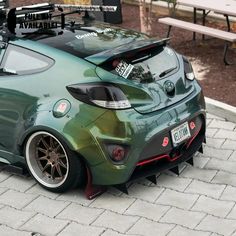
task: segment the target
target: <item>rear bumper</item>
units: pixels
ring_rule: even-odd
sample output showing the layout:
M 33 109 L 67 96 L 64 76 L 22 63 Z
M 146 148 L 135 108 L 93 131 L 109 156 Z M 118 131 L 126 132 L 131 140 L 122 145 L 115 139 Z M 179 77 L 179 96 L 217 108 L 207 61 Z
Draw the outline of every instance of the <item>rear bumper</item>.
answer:
M 200 130 L 196 133 L 185 143 L 183 147 L 184 149 L 180 155 L 175 158 L 170 158 L 169 154 L 157 156 L 142 162 L 137 163 L 136 167 L 134 171 L 129 179 L 129 181 L 154 175 L 162 171 L 172 169 L 176 167 L 181 163 L 185 162 L 192 158 L 193 158 L 194 154 L 202 147 L 202 143 L 204 142 L 205 138 L 205 126 L 202 126 Z
M 134 179 L 150 176 L 164 170 L 173 168 L 182 162 L 184 162 L 193 157 L 194 153 L 199 150 L 205 137 L 205 103 L 201 92 L 200 92 L 189 98 L 186 102 L 182 102 L 173 107 L 144 116 L 134 111 L 122 111 L 114 113 L 108 112 L 101 117 L 90 129 L 94 138 L 96 145 L 92 150 L 88 147 L 94 161 L 90 165 L 89 161 L 88 151 L 82 155 L 87 159 L 87 164 L 91 172 L 93 185 L 118 185 Z M 172 141 L 167 147 L 163 148 L 161 145 L 163 141 L 163 137 L 168 136 L 171 141 L 170 131 L 186 121 L 190 122 L 195 120 L 199 132 L 191 143 L 188 148 L 183 149 L 180 156 L 175 160 L 170 160 L 163 158 L 157 161 L 153 161 L 149 164 L 140 166 L 139 163 L 162 155 L 170 155 L 173 149 Z M 112 162 L 108 155 L 104 143 L 108 143 L 127 144 L 130 148 L 125 162 L 121 165 L 117 165 Z M 191 137 L 195 136 L 195 131 L 192 131 Z
M 90 168 L 93 178 L 93 184 L 100 185 L 117 185 L 137 179 L 150 176 L 162 171 L 166 170 L 171 169 L 179 165 L 180 163 L 185 162 L 192 158 L 196 152 L 200 149 L 205 138 L 205 117 L 204 113 L 200 113 L 195 117 L 184 120 L 180 122 L 180 124 L 184 122 L 188 121 L 189 123 L 197 118 L 201 118 L 200 126 L 196 127 L 196 131 L 192 133 L 191 137 L 179 146 L 174 148 L 170 143 L 171 148 L 166 146 L 166 151 L 162 153 L 162 148 L 157 145 L 152 150 L 153 155 L 154 153 L 154 149 L 156 150 L 156 154 L 154 155 L 143 158 L 142 154 L 145 149 L 153 145 L 152 141 L 144 144 L 138 148 L 132 147 L 127 162 L 123 165 L 115 165 L 108 160 L 107 161 L 95 166 L 91 166 Z M 166 131 L 156 135 L 160 137 L 164 136 L 163 134 L 169 133 L 175 127 L 179 125 L 172 126 Z M 140 140 L 143 142 L 145 140 Z

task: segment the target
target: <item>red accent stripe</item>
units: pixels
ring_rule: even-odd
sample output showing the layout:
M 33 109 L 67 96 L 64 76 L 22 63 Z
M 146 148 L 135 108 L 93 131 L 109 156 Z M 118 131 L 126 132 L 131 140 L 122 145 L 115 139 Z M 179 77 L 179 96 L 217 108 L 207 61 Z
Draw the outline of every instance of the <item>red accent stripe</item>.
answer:
M 193 136 L 191 139 L 190 137 L 190 139 L 187 143 L 187 150 L 189 147 L 192 143 L 196 137 L 199 133 L 202 127 L 202 125 L 196 132 Z
M 138 162 L 136 166 L 142 166 L 152 162 L 157 161 L 162 159 L 166 159 L 171 162 L 172 162 L 180 158 L 182 155 L 179 155 L 173 158 L 172 159 L 169 155 L 165 154 L 166 155 L 157 156 L 155 157 L 144 161 Z
M 166 158 L 167 160 L 169 157 L 169 155 L 165 154 L 166 155 L 157 156 L 151 159 L 139 162 L 138 164 L 137 162 L 137 166 L 141 166 L 149 163 L 155 161 Z

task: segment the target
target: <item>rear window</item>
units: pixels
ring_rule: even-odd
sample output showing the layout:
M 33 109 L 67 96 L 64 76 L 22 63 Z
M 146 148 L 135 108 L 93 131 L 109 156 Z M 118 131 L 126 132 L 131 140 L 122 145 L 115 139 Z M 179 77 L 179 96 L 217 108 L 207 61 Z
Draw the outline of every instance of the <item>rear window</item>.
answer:
M 31 74 L 41 72 L 46 70 L 51 67 L 54 63 L 54 61 L 46 56 L 30 50 L 20 47 L 12 45 L 9 45 L 7 48 L 1 64 L 1 68 L 14 74 L 21 75 Z
M 53 36 L 48 35 L 48 37 L 42 37 L 42 34 L 37 40 L 36 36 L 34 39 L 38 41 L 58 49 L 62 50 L 79 57 L 84 58 L 116 47 L 138 40 L 146 39 L 147 37 L 146 35 L 130 30 L 126 30 L 118 28 L 105 28 L 107 27 L 101 28 L 91 27 L 87 28 L 81 27 L 80 29 L 76 29 L 70 30 L 69 29 L 62 31 L 61 35 Z
M 176 54 L 170 47 L 160 47 L 152 48 L 148 50 L 138 52 L 133 55 L 128 52 L 127 51 L 126 55 L 107 62 L 101 66 L 103 68 L 109 71 L 126 79 L 132 80 L 141 83 L 150 83 L 160 79 L 164 78 L 168 75 L 172 74 L 176 72 L 178 68 L 178 62 Z

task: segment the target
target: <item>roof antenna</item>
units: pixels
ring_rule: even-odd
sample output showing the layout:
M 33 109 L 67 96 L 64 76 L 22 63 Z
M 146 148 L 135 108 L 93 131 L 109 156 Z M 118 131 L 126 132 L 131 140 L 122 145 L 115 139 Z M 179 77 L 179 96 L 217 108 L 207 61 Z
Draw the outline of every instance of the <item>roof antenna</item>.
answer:
M 61 29 L 64 29 L 65 27 L 65 16 L 63 8 L 60 6 L 58 6 L 58 9 L 61 13 Z
M 62 11 L 61 16 L 61 28 L 64 29 L 65 27 L 65 15 Z

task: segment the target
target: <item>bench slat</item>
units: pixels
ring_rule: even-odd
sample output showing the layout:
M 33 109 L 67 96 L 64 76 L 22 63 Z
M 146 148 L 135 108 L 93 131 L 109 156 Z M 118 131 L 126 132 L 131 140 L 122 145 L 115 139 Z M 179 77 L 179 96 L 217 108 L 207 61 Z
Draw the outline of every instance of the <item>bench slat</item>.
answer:
M 207 35 L 218 38 L 228 41 L 232 42 L 236 42 L 236 34 L 231 32 L 223 31 L 224 30 L 214 29 L 209 27 L 196 24 L 168 17 L 164 17 L 166 18 L 161 18 L 158 20 L 159 22 L 170 26 L 174 26 L 180 28 L 194 32 L 202 34 Z

